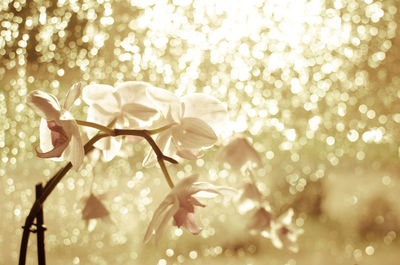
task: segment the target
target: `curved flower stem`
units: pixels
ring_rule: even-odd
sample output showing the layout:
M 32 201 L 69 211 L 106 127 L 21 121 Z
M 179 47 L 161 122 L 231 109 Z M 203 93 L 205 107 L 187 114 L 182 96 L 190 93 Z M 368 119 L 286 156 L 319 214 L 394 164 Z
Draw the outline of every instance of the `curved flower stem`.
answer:
M 174 187 L 174 185 L 171 179 L 167 169 L 166 167 L 163 159 L 159 159 L 161 160 L 158 160 L 158 162 L 165 177 L 168 184 L 171 189 L 175 188 Z
M 145 138 L 148 143 L 149 143 L 156 154 L 158 162 L 160 166 L 168 184 L 171 189 L 175 186 L 174 185 L 168 172 L 165 165 L 164 160 L 174 164 L 175 164 L 179 163 L 174 159 L 164 155 L 153 139 L 150 135 L 150 132 L 146 130 L 141 130 L 119 129 L 114 129 L 115 135 L 115 136 L 122 135 L 128 135 L 139 136 Z
M 164 162 L 164 160 L 177 165 L 178 162 L 172 158 L 164 155 L 151 136 L 153 134 L 169 128 L 169 125 L 152 131 L 142 130 L 133 130 L 111 129 L 107 127 L 93 123 L 77 121 L 79 124 L 96 128 L 104 132 L 96 135 L 84 145 L 85 154 L 87 154 L 94 149 L 93 144 L 99 140 L 106 137 L 115 136 L 131 135 L 143 137 L 150 145 L 156 154 L 160 166 L 170 188 L 175 187 L 170 177 Z M 54 189 L 56 186 L 68 172 L 72 167 L 71 161 L 61 169 L 48 181 L 44 187 L 41 195 L 34 203 L 25 221 L 25 225 L 23 227 L 23 232 L 20 249 L 19 265 L 25 265 L 26 261 L 27 248 L 32 225 L 44 202 Z
M 169 125 L 164 126 L 157 129 L 149 130 L 147 130 L 148 134 L 152 135 L 155 134 L 159 133 L 170 128 L 170 126 L 171 128 L 173 124 L 169 124 Z
M 35 218 L 40 210 L 42 205 L 47 198 L 61 180 L 66 173 L 73 167 L 70 161 L 65 167 L 60 170 L 48 181 L 43 189 L 41 196 L 35 201 L 25 221 L 25 225 L 23 227 L 23 233 L 22 237 L 20 250 L 19 265 L 24 265 L 26 260 L 26 255 L 29 237 L 31 231 L 31 227 Z M 84 149 L 86 154 L 94 149 L 93 144 L 102 138 L 110 136 L 106 134 L 98 134 L 92 138 L 89 142 L 85 144 Z
M 108 127 L 95 123 L 87 121 L 80 120 L 76 120 L 77 124 L 80 125 L 88 127 L 91 127 L 97 129 L 106 133 L 109 135 L 114 135 L 114 131 Z

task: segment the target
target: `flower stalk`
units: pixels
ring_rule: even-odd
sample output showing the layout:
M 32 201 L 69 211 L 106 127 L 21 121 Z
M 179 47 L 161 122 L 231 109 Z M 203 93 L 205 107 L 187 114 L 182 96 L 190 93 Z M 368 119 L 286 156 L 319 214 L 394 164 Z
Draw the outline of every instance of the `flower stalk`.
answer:
M 174 188 L 174 185 L 165 166 L 164 160 L 175 164 L 179 163 L 174 159 L 164 155 L 151 136 L 151 135 L 170 128 L 167 126 L 151 131 L 143 130 L 117 129 L 113 129 L 94 123 L 81 121 L 77 121 L 77 123 L 83 126 L 89 126 L 101 130 L 101 133 L 99 133 L 89 140 L 84 146 L 84 151 L 85 155 L 92 151 L 95 143 L 103 138 L 108 137 L 132 135 L 145 138 L 156 154 L 160 166 L 170 188 Z M 23 232 L 20 249 L 19 265 L 26 265 L 26 260 L 27 248 L 32 225 L 35 219 L 42 208 L 43 203 L 55 188 L 56 186 L 69 171 L 72 167 L 72 163 L 68 161 L 68 164 L 58 171 L 45 185 L 40 196 L 35 201 L 25 221 L 25 225 L 23 227 Z
M 113 136 L 114 135 L 114 131 L 108 127 L 104 126 L 103 125 L 91 122 L 82 120 L 76 120 L 77 124 L 83 126 L 94 128 L 99 130 L 111 136 Z

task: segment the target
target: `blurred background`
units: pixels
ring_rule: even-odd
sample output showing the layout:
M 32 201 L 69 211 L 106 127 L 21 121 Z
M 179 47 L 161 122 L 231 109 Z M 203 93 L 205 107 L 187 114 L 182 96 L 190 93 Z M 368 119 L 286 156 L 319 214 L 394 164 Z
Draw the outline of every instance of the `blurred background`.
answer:
M 208 200 L 206 209 L 200 209 L 196 220 L 205 228 L 199 236 L 194 236 L 183 229 L 169 226 L 158 244 L 142 244 L 144 232 L 155 209 L 169 190 L 159 168 L 146 169 L 141 166 L 148 147 L 145 143 L 126 143 L 120 156 L 108 163 L 86 163 L 79 172 L 69 172 L 44 204 L 46 230 L 46 252 L 48 264 L 247 264 L 399 264 L 400 256 L 400 175 L 399 170 L 400 140 L 400 38 L 398 29 L 400 2 L 395 0 L 295 0 L 232 0 L 228 1 L 196 0 L 153 1 L 149 0 L 64 0 L 52 1 L 2 0 L 0 4 L 0 213 L 0 248 L 2 264 L 17 264 L 23 223 L 34 200 L 34 185 L 39 182 L 46 182 L 64 163 L 38 159 L 33 151 L 38 142 L 40 118 L 24 104 L 26 95 L 34 89 L 40 89 L 58 97 L 61 102 L 73 83 L 80 82 L 85 85 L 91 82 L 114 85 L 124 81 L 142 80 L 182 95 L 193 92 L 205 92 L 225 102 L 229 112 L 231 133 L 201 159 L 168 167 L 175 181 L 198 171 L 203 179 L 239 188 L 249 179 L 216 159 L 219 147 L 225 145 L 230 134 L 246 136 L 262 158 L 263 165 L 253 172 L 259 188 L 279 213 L 293 207 L 295 212 L 294 223 L 305 231 L 298 239 L 299 253 L 275 249 L 270 241 L 258 235 L 250 235 L 245 227 L 249 216 L 238 214 L 234 202 L 224 199 Z M 112 222 L 95 220 L 90 233 L 81 217 L 81 200 L 89 195 L 91 185 L 110 213 Z M 36 264 L 36 238 L 32 234 L 26 264 Z M 84 119 L 88 107 L 79 100 L 72 110 L 76 118 Z

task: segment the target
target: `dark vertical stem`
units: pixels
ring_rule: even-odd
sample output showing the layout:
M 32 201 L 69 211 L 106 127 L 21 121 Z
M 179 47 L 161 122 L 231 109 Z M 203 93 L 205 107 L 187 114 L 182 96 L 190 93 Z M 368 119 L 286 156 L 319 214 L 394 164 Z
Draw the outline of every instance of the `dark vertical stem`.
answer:
M 38 261 L 38 265 L 45 265 L 45 254 L 44 235 L 44 231 L 46 230 L 43 224 L 44 220 L 43 219 L 43 209 L 42 204 L 36 217 L 36 221 L 37 241 Z M 40 183 L 35 186 L 36 198 L 37 199 L 39 199 L 42 194 L 43 188 L 42 183 Z
M 61 180 L 66 173 L 73 167 L 70 161 L 66 166 L 57 172 L 46 184 L 42 191 L 40 197 L 36 199 L 25 221 L 25 225 L 23 227 L 23 233 L 21 241 L 19 260 L 19 265 L 26 265 L 26 260 L 27 250 L 30 233 L 33 222 L 41 208 L 43 203 Z M 93 144 L 102 138 L 109 136 L 105 134 L 98 134 L 91 139 L 86 143 L 84 147 L 85 151 L 85 155 L 94 149 Z
M 42 185 L 40 194 L 36 193 L 36 199 L 25 221 L 25 225 L 23 227 L 23 233 L 21 241 L 19 257 L 19 265 L 25 265 L 30 232 L 32 232 L 31 227 L 35 218 L 37 219 L 38 214 L 42 209 L 42 205 L 47 198 L 64 176 L 72 167 L 71 161 L 66 166 L 59 170 L 46 184 L 43 189 Z M 104 137 L 124 135 L 132 135 L 144 137 L 151 146 L 157 156 L 158 161 L 170 187 L 173 188 L 173 184 L 164 163 L 164 160 L 175 164 L 179 163 L 172 158 L 165 156 L 150 135 L 158 133 L 163 130 L 169 129 L 170 125 L 157 129 L 148 131 L 144 130 L 128 130 L 114 129 L 112 135 L 99 133 L 87 142 L 84 147 L 86 154 L 94 149 L 93 144 Z M 41 240 L 44 242 L 44 232 L 45 228 L 43 226 L 43 212 L 42 214 L 41 225 L 37 224 L 37 232 L 43 228 Z M 39 258 L 39 265 L 45 264 L 44 253 L 44 243 L 43 246 L 43 263 L 41 263 Z M 116 121 L 114 120 L 109 126 L 110 126 Z M 39 240 L 39 234 L 38 236 L 38 242 Z

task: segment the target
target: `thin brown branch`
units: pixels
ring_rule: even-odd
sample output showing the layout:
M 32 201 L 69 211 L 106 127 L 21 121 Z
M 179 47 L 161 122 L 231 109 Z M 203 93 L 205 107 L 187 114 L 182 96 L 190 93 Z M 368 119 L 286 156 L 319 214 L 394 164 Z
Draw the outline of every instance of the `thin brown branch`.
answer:
M 158 162 L 170 188 L 173 188 L 174 186 L 164 162 L 165 161 L 176 164 L 179 163 L 174 159 L 164 155 L 151 136 L 151 134 L 155 134 L 160 132 L 169 128 L 171 126 L 165 126 L 158 129 L 148 131 L 146 130 L 113 129 L 92 123 L 88 123 L 83 121 L 77 121 L 77 123 L 81 125 L 94 127 L 106 133 L 99 133 L 87 142 L 84 147 L 85 155 L 94 149 L 93 144 L 104 137 L 130 135 L 144 137 L 156 154 Z M 68 172 L 72 167 L 71 161 L 61 169 L 48 181 L 43 189 L 41 196 L 35 201 L 25 221 L 25 223 L 20 248 L 19 265 L 25 265 L 26 261 L 27 248 L 32 225 L 44 202 L 54 189 L 56 186 Z
M 43 189 L 41 196 L 35 201 L 25 221 L 25 223 L 21 243 L 19 261 L 19 265 L 25 265 L 26 261 L 26 256 L 29 237 L 31 231 L 31 227 L 35 218 L 40 210 L 42 205 L 47 198 L 64 176 L 72 167 L 71 161 L 60 170 L 48 181 Z M 84 145 L 85 155 L 93 149 L 93 144 L 102 138 L 110 136 L 106 134 L 98 134 L 92 138 L 89 142 Z
M 112 136 L 114 133 L 113 129 L 110 128 L 99 124 L 87 121 L 80 120 L 76 120 L 77 124 L 83 126 L 94 128 L 99 130 L 107 134 Z

